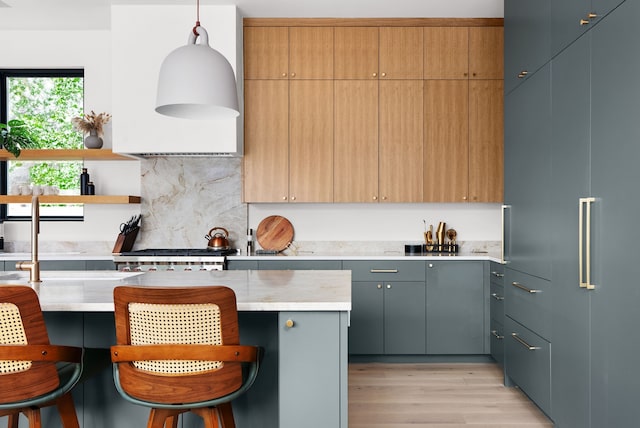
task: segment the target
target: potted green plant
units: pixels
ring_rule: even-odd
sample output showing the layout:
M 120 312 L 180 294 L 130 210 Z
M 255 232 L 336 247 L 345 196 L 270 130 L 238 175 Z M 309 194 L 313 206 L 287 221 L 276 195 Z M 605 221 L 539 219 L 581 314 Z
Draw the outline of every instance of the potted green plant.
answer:
M 31 139 L 28 127 L 23 120 L 14 119 L 7 122 L 8 124 L 0 123 L 0 146 L 12 154 L 17 158 L 20 154 L 22 149 L 35 146 L 35 142 Z

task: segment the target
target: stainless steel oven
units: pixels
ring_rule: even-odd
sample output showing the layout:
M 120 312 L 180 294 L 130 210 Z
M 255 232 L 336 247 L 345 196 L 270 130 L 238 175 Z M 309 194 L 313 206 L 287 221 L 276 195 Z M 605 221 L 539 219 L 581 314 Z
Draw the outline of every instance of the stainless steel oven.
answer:
M 117 270 L 122 271 L 201 271 L 222 270 L 226 270 L 226 256 L 238 254 L 236 249 L 217 250 L 201 249 L 145 249 L 125 252 L 114 255 L 114 260 Z

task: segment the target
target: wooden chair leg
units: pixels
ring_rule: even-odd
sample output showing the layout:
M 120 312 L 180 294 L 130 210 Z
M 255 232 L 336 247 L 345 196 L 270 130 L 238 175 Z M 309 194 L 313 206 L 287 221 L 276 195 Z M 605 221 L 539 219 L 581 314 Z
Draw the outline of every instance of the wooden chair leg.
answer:
M 222 428 L 235 428 L 235 423 L 232 408 L 231 402 L 227 402 L 218 406 L 218 412 L 220 416 Z
M 216 408 L 210 407 L 205 408 L 198 408 L 192 409 L 192 412 L 196 414 L 202 418 L 204 422 L 204 428 L 219 428 L 218 420 L 218 416 Z
M 64 428 L 79 428 L 79 424 L 73 400 L 71 393 L 67 393 L 61 397 L 56 401 L 56 405 Z
M 9 415 L 8 416 L 8 428 L 18 428 L 18 424 L 19 420 L 20 412 L 16 412 Z
M 29 422 L 29 428 L 42 428 L 41 414 L 39 408 L 24 408 L 23 411 Z
M 177 423 L 178 415 L 183 411 L 168 409 L 159 409 L 153 408 L 150 413 L 148 421 L 147 428 L 164 428 L 166 422 L 171 423 L 173 428 L 177 427 Z
M 171 416 L 166 419 L 165 424 L 165 428 L 177 428 L 178 424 L 178 419 L 179 419 L 178 415 L 174 415 L 176 416 Z

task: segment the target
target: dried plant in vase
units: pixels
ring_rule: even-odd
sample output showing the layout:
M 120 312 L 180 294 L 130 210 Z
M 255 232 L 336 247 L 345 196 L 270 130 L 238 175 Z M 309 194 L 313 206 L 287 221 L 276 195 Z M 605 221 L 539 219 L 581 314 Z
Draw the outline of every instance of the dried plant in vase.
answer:
M 82 117 L 76 117 L 72 119 L 72 123 L 75 129 L 79 130 L 85 134 L 90 134 L 85 138 L 84 143 L 86 148 L 94 149 L 98 149 L 102 147 L 103 143 L 102 137 L 104 132 L 104 126 L 111 119 L 111 115 L 104 112 L 97 114 L 93 111 L 90 113 L 86 114 Z

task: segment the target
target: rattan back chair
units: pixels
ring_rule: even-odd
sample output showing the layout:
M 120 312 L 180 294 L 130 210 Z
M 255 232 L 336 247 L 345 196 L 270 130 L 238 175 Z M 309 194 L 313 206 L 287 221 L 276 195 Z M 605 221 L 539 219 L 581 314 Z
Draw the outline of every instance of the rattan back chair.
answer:
M 77 347 L 51 345 L 49 339 L 38 297 L 35 291 L 27 286 L 0 285 L 0 416 L 8 416 L 8 427 L 17 428 L 20 412 L 28 418 L 30 428 L 42 427 L 40 408 L 56 405 L 64 428 L 79 428 L 78 420 L 71 393 L 72 389 L 80 380 L 83 369 L 82 358 L 84 349 Z
M 230 288 L 222 286 L 190 287 L 151 287 L 119 286 L 114 289 L 114 301 L 117 345 L 111 348 L 116 388 L 124 398 L 133 403 L 151 407 L 148 428 L 176 427 L 180 414 L 190 411 L 204 418 L 205 428 L 218 427 L 218 417 L 224 428 L 235 427 L 231 404 L 232 400 L 245 392 L 255 381 L 259 369 L 260 347 L 240 345 L 237 310 L 235 294 Z M 247 364 L 247 375 L 243 376 L 242 364 Z

